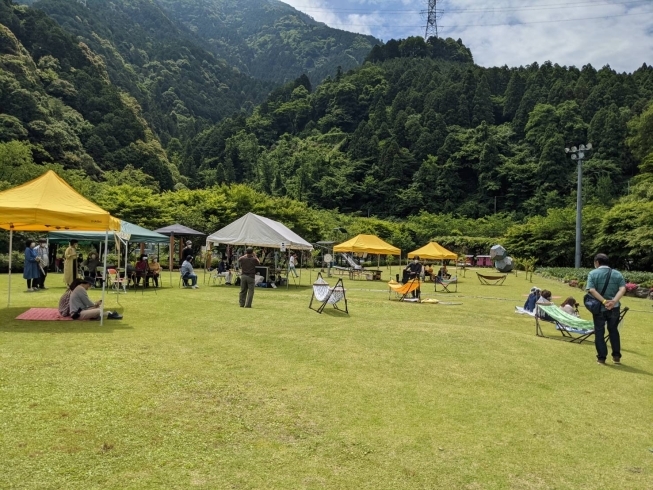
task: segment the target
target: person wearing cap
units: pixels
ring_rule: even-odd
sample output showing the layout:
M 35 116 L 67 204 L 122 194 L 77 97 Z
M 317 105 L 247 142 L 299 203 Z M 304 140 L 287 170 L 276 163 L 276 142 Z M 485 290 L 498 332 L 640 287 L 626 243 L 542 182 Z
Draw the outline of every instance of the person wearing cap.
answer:
M 78 241 L 73 239 L 69 243 L 71 244 L 67 248 L 64 254 L 64 281 L 68 287 L 72 282 L 78 275 L 77 268 L 77 249 Z
M 532 312 L 535 310 L 536 304 L 540 297 L 540 289 L 536 287 L 532 287 L 523 308 L 527 311 Z
M 102 313 L 101 307 L 102 301 L 92 302 L 89 297 L 87 292 L 93 284 L 92 279 L 83 279 L 80 284 L 74 289 L 70 295 L 69 308 L 71 315 L 73 319 L 88 320 L 92 320 L 99 319 Z M 116 312 L 109 311 L 105 311 L 104 316 L 108 319 L 122 319 L 122 316 Z
M 182 264 L 180 271 L 182 282 L 183 280 L 184 287 L 190 287 L 194 289 L 198 289 L 199 287 L 197 284 L 197 276 L 194 272 L 192 265 L 193 256 L 187 256 Z M 191 280 L 191 285 L 189 286 L 187 281 Z
M 193 256 L 192 243 L 190 240 L 188 240 L 185 247 L 182 251 L 182 264 L 189 256 Z
M 39 272 L 40 276 L 38 282 L 38 288 L 42 290 L 48 290 L 45 286 L 45 282 L 47 275 L 47 270 L 50 264 L 49 254 L 49 250 L 47 244 L 47 240 L 44 238 L 40 238 L 38 247 L 36 249 L 37 256 L 39 267 Z
M 239 297 L 239 303 L 241 307 L 251 308 L 254 293 L 255 285 L 256 266 L 260 265 L 260 261 L 256 256 L 252 247 L 248 247 L 245 254 L 238 259 L 241 271 L 241 287 Z

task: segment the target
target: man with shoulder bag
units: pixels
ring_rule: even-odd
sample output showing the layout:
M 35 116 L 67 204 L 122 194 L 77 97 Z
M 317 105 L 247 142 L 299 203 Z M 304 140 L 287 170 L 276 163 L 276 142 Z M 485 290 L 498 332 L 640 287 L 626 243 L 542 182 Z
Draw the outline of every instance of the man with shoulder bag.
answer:
M 595 269 L 589 273 L 586 288 L 588 292 L 584 299 L 585 306 L 593 314 L 595 345 L 597 352 L 597 364 L 605 365 L 608 351 L 605 339 L 605 333 L 606 323 L 612 350 L 612 359 L 615 364 L 621 364 L 620 336 L 618 331 L 620 312 L 620 300 L 626 292 L 625 281 L 621 273 L 609 267 L 609 259 L 607 255 L 600 253 L 595 256 L 594 263 Z

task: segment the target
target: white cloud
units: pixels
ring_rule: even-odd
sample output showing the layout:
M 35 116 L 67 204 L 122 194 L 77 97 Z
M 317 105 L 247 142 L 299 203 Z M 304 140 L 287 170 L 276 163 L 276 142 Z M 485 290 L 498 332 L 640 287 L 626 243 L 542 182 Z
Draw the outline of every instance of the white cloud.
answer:
M 606 0 L 570 0 L 564 5 L 561 0 L 495 0 L 493 4 L 482 3 L 477 0 L 441 0 L 437 6 L 445 11 L 439 21 L 441 37 L 461 38 L 471 50 L 477 63 L 483 66 L 516 66 L 549 60 L 557 64 L 581 66 L 590 63 L 598 68 L 607 64 L 619 71 L 633 71 L 644 63 L 653 64 L 653 5 L 647 1 L 609 4 Z M 373 35 L 384 40 L 424 34 L 425 17 L 418 12 L 426 8 L 427 0 L 403 0 L 392 2 L 385 0 L 286 0 L 288 4 L 307 13 L 317 20 L 337 28 Z M 509 23 L 513 25 L 488 25 Z M 565 19 L 588 19 L 571 21 Z

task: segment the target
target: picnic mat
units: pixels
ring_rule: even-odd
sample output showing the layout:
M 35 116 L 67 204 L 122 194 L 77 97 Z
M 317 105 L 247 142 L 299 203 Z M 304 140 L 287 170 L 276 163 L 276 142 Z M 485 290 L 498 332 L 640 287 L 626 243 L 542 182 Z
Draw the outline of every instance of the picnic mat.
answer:
M 70 321 L 73 319 L 70 317 L 62 317 L 59 313 L 58 308 L 31 308 L 17 317 L 16 316 L 16 320 L 41 321 Z

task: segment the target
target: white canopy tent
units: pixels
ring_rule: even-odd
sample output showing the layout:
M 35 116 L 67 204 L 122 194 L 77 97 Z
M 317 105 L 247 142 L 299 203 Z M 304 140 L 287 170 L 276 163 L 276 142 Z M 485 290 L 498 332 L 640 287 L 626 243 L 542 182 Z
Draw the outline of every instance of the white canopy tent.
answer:
M 247 214 L 209 236 L 207 240 L 207 250 L 214 245 L 222 244 L 236 246 L 247 246 L 306 251 L 313 251 L 313 246 L 283 224 L 273 220 L 251 213 Z M 287 268 L 285 274 L 289 274 Z
M 207 245 L 222 244 L 240 246 L 250 246 L 272 248 L 286 248 L 294 250 L 313 250 L 313 246 L 294 232 L 284 225 L 276 221 L 251 213 L 247 214 L 211 235 L 207 239 Z

